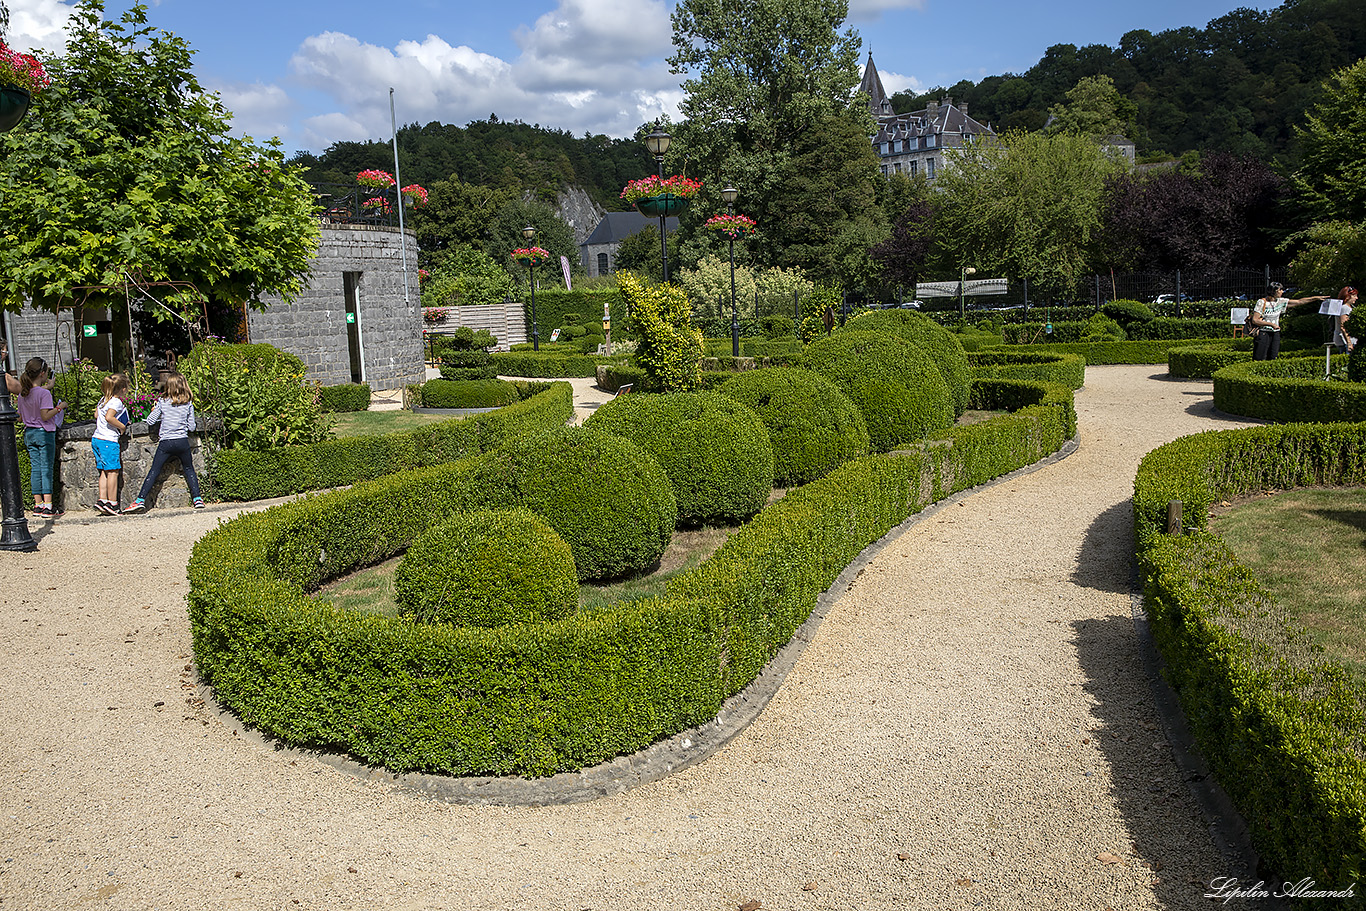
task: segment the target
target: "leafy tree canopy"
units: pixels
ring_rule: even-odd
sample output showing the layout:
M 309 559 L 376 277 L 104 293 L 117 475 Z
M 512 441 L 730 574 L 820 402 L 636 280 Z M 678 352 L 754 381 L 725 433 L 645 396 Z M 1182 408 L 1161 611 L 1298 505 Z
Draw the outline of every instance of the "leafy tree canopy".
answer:
M 1290 160 L 1294 124 L 1319 91 L 1319 83 L 1333 71 L 1366 57 L 1366 5 L 1357 0 L 1287 0 L 1271 11 L 1241 8 L 1209 22 L 1204 29 L 1186 27 L 1156 33 L 1138 29 L 1122 35 L 1115 46 L 1056 44 L 1025 74 L 1008 73 L 931 89 L 924 93 L 899 93 L 891 99 L 897 112 L 915 111 L 946 95 L 970 104 L 971 116 L 1002 131 L 1042 129 L 1049 108 L 1064 102 L 1065 94 L 1084 78 L 1105 75 L 1112 79 L 1119 94 L 1136 104 L 1134 138 L 1141 153 L 1178 156 L 1192 150 L 1223 150 L 1284 163 Z
M 1066 102 L 1050 108 L 1048 129 L 1057 132 L 1072 132 L 1095 138 L 1103 138 L 1117 134 L 1133 139 L 1134 123 L 1137 107 L 1130 101 L 1122 97 L 1109 76 L 1103 74 L 1082 79 L 1066 94 Z
M 1028 280 L 1033 287 L 1056 294 L 1073 287 L 1091 263 L 1099 240 L 1101 204 L 1107 181 L 1121 166 L 1092 140 L 1073 134 L 1015 133 L 1003 137 L 999 143 L 973 144 L 958 152 L 954 167 L 944 169 L 936 180 L 936 236 L 942 252 L 940 268 L 974 267 L 980 272 Z
M 1326 81 L 1318 102 L 1306 115 L 1304 126 L 1296 131 L 1300 152 L 1300 164 L 1293 177 L 1293 184 L 1299 200 L 1315 220 L 1341 219 L 1359 221 L 1366 219 L 1366 58 L 1332 74 Z
M 840 31 L 847 14 L 846 0 L 682 0 L 672 16 L 675 53 L 669 60 L 674 72 L 685 75 L 681 112 L 687 120 L 676 128 L 670 161 L 686 159 L 693 173 L 707 176 L 707 183 L 684 223 L 684 233 L 708 214 L 724 210 L 720 190 L 729 182 L 741 191 L 737 210 L 758 220 L 760 235 L 750 251 L 760 265 L 797 265 L 829 270 L 859 271 L 844 261 L 846 253 L 809 249 L 794 252 L 791 261 L 779 260 L 788 238 L 777 234 L 793 193 L 802 193 L 816 174 L 811 170 L 796 171 L 791 163 L 796 149 L 812 149 L 823 139 L 844 134 L 831 120 L 840 120 L 863 139 L 846 192 L 855 200 L 871 193 L 877 168 L 863 172 L 871 157 L 871 121 L 866 104 L 854 101 L 853 91 L 860 78 L 858 63 L 859 38 L 853 30 Z M 855 231 L 848 230 L 849 208 L 838 200 L 806 215 L 804 227 L 816 233 L 802 238 L 803 244 L 850 246 Z M 693 260 L 721 249 L 714 238 L 688 244 Z M 827 151 L 829 160 L 842 161 L 847 151 Z
M 319 233 L 310 189 L 286 166 L 275 142 L 263 146 L 229 135 L 229 117 L 216 96 L 204 92 L 192 73 L 190 48 L 182 39 L 147 25 L 147 7 L 136 5 L 117 23 L 104 20 L 102 0 L 84 0 L 72 14 L 67 55 L 48 67 L 54 83 L 40 95 L 24 124 L 0 138 L 0 224 L 4 225 L 5 243 L 0 246 L 0 302 L 17 309 L 29 295 L 39 304 L 53 306 L 77 285 L 122 285 L 125 269 L 150 281 L 190 281 L 214 300 L 263 307 L 260 295 L 274 293 L 288 300 L 303 286 Z

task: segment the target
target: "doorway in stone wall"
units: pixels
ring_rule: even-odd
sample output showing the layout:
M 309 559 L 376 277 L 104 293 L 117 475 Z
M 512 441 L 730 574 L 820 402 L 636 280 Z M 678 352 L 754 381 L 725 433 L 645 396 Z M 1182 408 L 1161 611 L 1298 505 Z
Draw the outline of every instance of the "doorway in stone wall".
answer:
M 344 272 L 343 275 L 351 380 L 354 384 L 364 382 L 363 357 L 359 303 L 362 272 Z

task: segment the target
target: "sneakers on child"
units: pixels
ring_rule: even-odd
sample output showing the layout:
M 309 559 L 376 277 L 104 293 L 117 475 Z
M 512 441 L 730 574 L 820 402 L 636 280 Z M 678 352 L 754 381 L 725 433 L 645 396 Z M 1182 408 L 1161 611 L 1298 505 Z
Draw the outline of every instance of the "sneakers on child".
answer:
M 47 504 L 38 503 L 34 505 L 31 511 L 36 518 L 48 518 L 51 514 L 47 505 Z
M 192 505 L 196 509 L 201 509 L 205 508 L 205 503 L 201 497 L 194 497 Z
M 143 498 L 137 498 L 121 510 L 122 514 L 130 514 L 143 512 L 146 508 Z
M 103 515 L 113 516 L 118 515 L 118 508 L 113 502 L 101 499 L 96 501 L 95 510 Z

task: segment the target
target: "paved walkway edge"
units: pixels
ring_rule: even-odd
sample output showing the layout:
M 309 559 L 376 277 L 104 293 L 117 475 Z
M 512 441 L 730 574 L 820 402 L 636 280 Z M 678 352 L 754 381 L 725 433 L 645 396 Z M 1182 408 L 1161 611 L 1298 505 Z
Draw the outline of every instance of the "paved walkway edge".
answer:
M 460 777 L 414 773 L 397 774 L 385 768 L 364 765 L 346 754 L 293 748 L 248 726 L 217 702 L 209 685 L 200 684 L 199 695 L 227 728 L 288 757 L 314 759 L 361 779 L 388 782 L 452 803 L 480 806 L 540 806 L 580 803 L 623 792 L 688 768 L 713 755 L 754 721 L 777 691 L 827 615 L 873 558 L 922 520 L 985 489 L 1054 464 L 1076 452 L 1079 436 L 1039 461 L 931 504 L 908 518 L 864 549 L 823 593 L 808 618 L 748 686 L 724 702 L 715 720 L 662 740 L 642 750 L 586 769 L 537 779 L 514 777 Z

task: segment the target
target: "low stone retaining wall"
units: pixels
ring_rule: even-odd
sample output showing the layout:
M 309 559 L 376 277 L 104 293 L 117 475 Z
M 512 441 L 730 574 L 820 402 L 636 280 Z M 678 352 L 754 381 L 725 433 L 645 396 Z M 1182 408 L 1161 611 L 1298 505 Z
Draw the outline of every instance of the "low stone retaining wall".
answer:
M 91 440 L 95 427 L 93 421 L 60 427 L 58 431 L 57 479 L 60 504 L 64 510 L 93 509 L 98 496 L 99 472 L 95 465 Z M 159 439 L 146 423 L 134 423 L 130 434 L 120 439 L 122 467 L 119 503 L 126 505 L 135 497 L 152 465 Z M 178 459 L 168 461 L 147 499 L 148 506 L 185 507 L 192 504 Z M 206 474 L 201 441 L 203 432 L 207 429 L 201 419 L 197 432 L 190 435 L 194 468 L 203 488 Z

